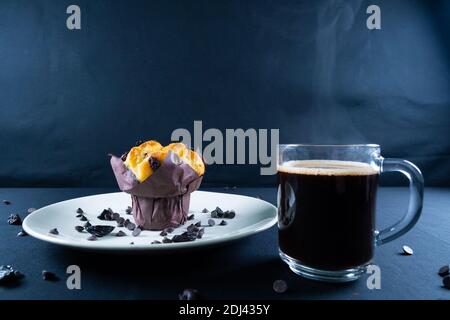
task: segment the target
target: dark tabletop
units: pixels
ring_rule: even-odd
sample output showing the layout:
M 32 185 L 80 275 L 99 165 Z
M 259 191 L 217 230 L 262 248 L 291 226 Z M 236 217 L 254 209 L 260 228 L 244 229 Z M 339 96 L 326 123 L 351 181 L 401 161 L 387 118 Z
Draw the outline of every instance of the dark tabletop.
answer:
M 17 237 L 20 227 L 6 224 L 7 214 L 18 212 L 24 216 L 29 207 L 40 207 L 56 202 L 76 197 L 114 191 L 116 189 L 0 189 L 0 198 L 10 200 L 12 205 L 0 204 L 0 265 L 9 263 L 27 275 L 17 287 L 0 287 L 0 299 L 176 299 L 179 292 L 186 288 L 196 288 L 208 299 L 450 299 L 450 291 L 442 287 L 441 278 L 436 274 L 439 267 L 450 262 L 450 189 L 428 188 L 425 194 L 425 203 L 422 217 L 414 229 L 404 236 L 377 249 L 374 263 L 381 267 L 381 290 L 369 290 L 366 285 L 367 275 L 355 282 L 344 284 L 329 284 L 310 281 L 293 274 L 279 258 L 277 251 L 277 231 L 276 226 L 264 232 L 227 245 L 183 253 L 151 255 L 125 255 L 82 252 L 53 245 L 30 237 Z M 385 227 L 398 219 L 406 209 L 408 193 L 407 188 L 381 188 L 378 203 L 378 226 Z M 208 190 L 256 196 L 275 204 L 277 190 L 269 188 L 247 188 L 227 189 L 207 189 Z M 80 266 L 82 290 L 68 290 L 66 286 L 66 267 L 74 264 Z M 273 280 L 284 279 L 290 289 L 282 294 L 275 293 L 272 288 Z M 50 282 L 42 280 L 40 272 L 44 269 L 55 272 L 60 277 L 60 281 Z M 405 243 L 414 249 L 414 256 L 404 256 L 399 253 Z

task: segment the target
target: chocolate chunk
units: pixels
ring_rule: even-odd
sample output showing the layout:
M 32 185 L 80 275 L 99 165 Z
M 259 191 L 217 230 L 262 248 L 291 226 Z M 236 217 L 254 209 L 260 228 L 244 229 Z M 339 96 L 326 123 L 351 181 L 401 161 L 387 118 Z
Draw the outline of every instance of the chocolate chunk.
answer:
M 201 227 L 201 221 L 198 221 L 198 222 L 194 224 L 194 226 L 199 227 Z
M 126 227 L 126 228 L 131 231 L 135 229 L 136 227 L 136 225 L 134 223 L 130 222 L 124 226 Z
M 204 228 L 201 228 L 197 233 L 196 237 L 199 239 L 201 239 L 203 237 L 205 230 Z
M 52 272 L 45 270 L 42 271 L 42 276 L 43 280 L 50 281 L 54 281 L 58 280 L 57 276 Z
M 121 217 L 120 216 L 118 213 L 114 212 L 111 216 L 114 221 L 119 221 L 117 220 Z
M 232 219 L 235 217 L 235 211 L 233 210 L 228 210 L 230 211 L 225 211 L 223 215 L 223 218 Z
M 135 237 L 139 236 L 142 230 L 138 227 L 137 227 L 133 230 L 132 235 Z
M 7 224 L 14 225 L 21 225 L 22 223 L 22 221 L 19 215 L 20 214 L 10 214 L 7 221 L 9 223 Z
M 10 205 L 12 203 L 8 200 L 3 200 L 3 204 L 8 205 Z
M 222 220 L 219 224 L 220 226 L 224 226 L 228 224 L 227 223 L 225 220 Z
M 186 289 L 180 294 L 179 295 L 179 300 L 197 300 L 199 297 L 198 290 L 194 289 Z
M 204 213 L 208 213 L 209 211 L 209 210 L 205 208 L 200 212 Z
M 83 232 L 84 231 L 84 227 L 82 226 L 75 226 L 75 230 L 79 232 Z
M 80 221 L 88 221 L 87 217 L 83 215 L 80 217 Z
M 273 284 L 273 290 L 277 293 L 283 293 L 287 291 L 288 287 L 287 288 L 287 283 L 283 280 L 275 280 Z
M 180 242 L 187 242 L 194 241 L 197 237 L 196 233 L 186 232 L 180 235 L 177 235 L 173 236 L 172 241 L 177 243 Z
M 81 208 L 78 208 L 76 211 L 76 213 L 81 214 L 85 213 L 84 212 Z
M 214 226 L 215 225 L 215 221 L 212 219 L 208 219 L 208 225 L 210 226 Z
M 12 266 L 7 265 L 3 265 L 1 266 L 0 267 L 0 286 L 6 284 L 10 284 L 15 282 L 24 277 L 24 275 L 20 272 L 18 270 L 14 270 Z
M 193 220 L 195 216 L 193 215 L 195 214 L 190 214 L 192 215 L 188 215 L 187 219 L 188 221 Z
M 162 241 L 162 243 L 172 243 L 172 240 L 166 237 L 164 237 Z
M 117 237 L 121 237 L 126 236 L 126 233 L 121 230 L 117 232 L 116 235 Z
M 443 279 L 443 285 L 446 289 L 450 289 L 450 276 L 448 275 L 449 276 L 445 276 Z
M 442 277 L 448 276 L 450 273 L 450 269 L 448 265 L 444 265 L 446 266 L 443 266 L 439 269 L 438 274 Z
M 413 249 L 410 247 L 406 245 L 405 245 L 402 247 L 403 253 L 401 254 L 406 255 L 413 255 Z
M 109 220 L 110 216 L 110 211 L 106 209 L 104 209 L 97 218 L 100 220 L 105 220 L 103 221 Z
M 152 244 L 161 244 L 161 242 L 157 240 L 155 240 L 150 243 Z
M 17 235 L 19 237 L 27 236 L 29 234 L 27 232 L 22 229 Z
M 161 231 L 159 235 L 164 237 L 165 236 L 169 235 L 168 234 L 164 229 L 163 231 Z
M 167 228 L 163 230 L 168 233 L 172 233 L 174 230 L 174 228 L 170 227 Z
M 107 235 L 112 232 L 115 228 L 116 227 L 104 225 L 95 225 L 86 228 L 86 231 L 92 235 L 98 237 L 102 237 Z
M 91 226 L 90 222 L 89 221 L 84 224 L 84 228 L 87 228 Z
M 28 208 L 27 213 L 30 214 L 38 209 L 32 207 L 30 208 Z
M 198 231 L 198 226 L 197 228 L 194 224 L 190 224 L 187 228 L 187 231 L 190 232 L 194 232 Z
M 59 234 L 59 230 L 58 232 L 57 228 L 52 228 L 54 229 L 49 230 L 49 233 L 54 235 L 58 235 Z
M 87 240 L 90 241 L 96 241 L 98 238 L 94 235 L 92 235 L 88 237 Z
M 124 225 L 125 219 L 121 217 L 117 220 L 117 227 L 124 227 Z

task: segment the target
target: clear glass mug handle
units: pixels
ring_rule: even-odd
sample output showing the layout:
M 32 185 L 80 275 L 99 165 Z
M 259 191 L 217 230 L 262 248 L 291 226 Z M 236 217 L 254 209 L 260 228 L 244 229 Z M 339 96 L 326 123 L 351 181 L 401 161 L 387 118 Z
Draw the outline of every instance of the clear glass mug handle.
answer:
M 376 245 L 381 245 L 397 238 L 409 231 L 417 222 L 421 214 L 423 204 L 424 182 L 423 177 L 418 167 L 406 160 L 390 158 L 381 158 L 381 173 L 386 172 L 401 172 L 409 179 L 409 203 L 407 211 L 400 221 L 389 227 L 380 231 L 376 231 L 376 237 L 375 239 Z

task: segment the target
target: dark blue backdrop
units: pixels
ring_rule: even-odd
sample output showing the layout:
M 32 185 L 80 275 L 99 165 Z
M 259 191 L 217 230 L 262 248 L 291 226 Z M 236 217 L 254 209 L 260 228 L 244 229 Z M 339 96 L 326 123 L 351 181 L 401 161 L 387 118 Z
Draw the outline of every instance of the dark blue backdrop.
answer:
M 385 156 L 411 159 L 423 169 L 427 185 L 450 185 L 450 26 L 450 1 L 440 1 L 357 1 L 343 0 L 321 1 L 201 1 L 194 0 L 122 1 L 76 1 L 82 11 L 82 30 L 69 32 L 66 27 L 66 8 L 74 1 L 12 0 L 0 2 L 0 186 L 106 186 L 115 184 L 106 156 L 108 152 L 121 153 L 138 139 L 155 138 L 166 144 L 173 130 L 181 127 L 192 129 L 194 120 L 202 120 L 204 128 L 280 128 L 280 142 L 325 143 L 380 143 Z M 259 176 L 259 166 L 223 166 L 209 166 L 205 183 L 235 185 L 273 184 L 274 176 Z M 366 29 L 366 7 L 377 3 L 381 8 L 382 30 Z

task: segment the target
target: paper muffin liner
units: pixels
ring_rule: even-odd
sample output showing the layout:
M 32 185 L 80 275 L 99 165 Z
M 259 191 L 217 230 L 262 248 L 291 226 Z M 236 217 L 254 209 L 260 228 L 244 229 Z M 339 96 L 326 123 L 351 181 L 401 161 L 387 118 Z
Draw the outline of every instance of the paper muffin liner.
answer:
M 142 182 L 138 181 L 130 169 L 128 169 L 120 158 L 112 155 L 110 162 L 120 190 L 131 195 L 132 201 L 132 213 L 137 225 L 146 230 L 161 230 L 170 227 L 177 227 L 186 221 L 189 210 L 190 194 L 199 188 L 203 177 L 198 175 L 189 165 L 180 160 L 177 154 L 169 151 L 165 158 L 151 176 Z

